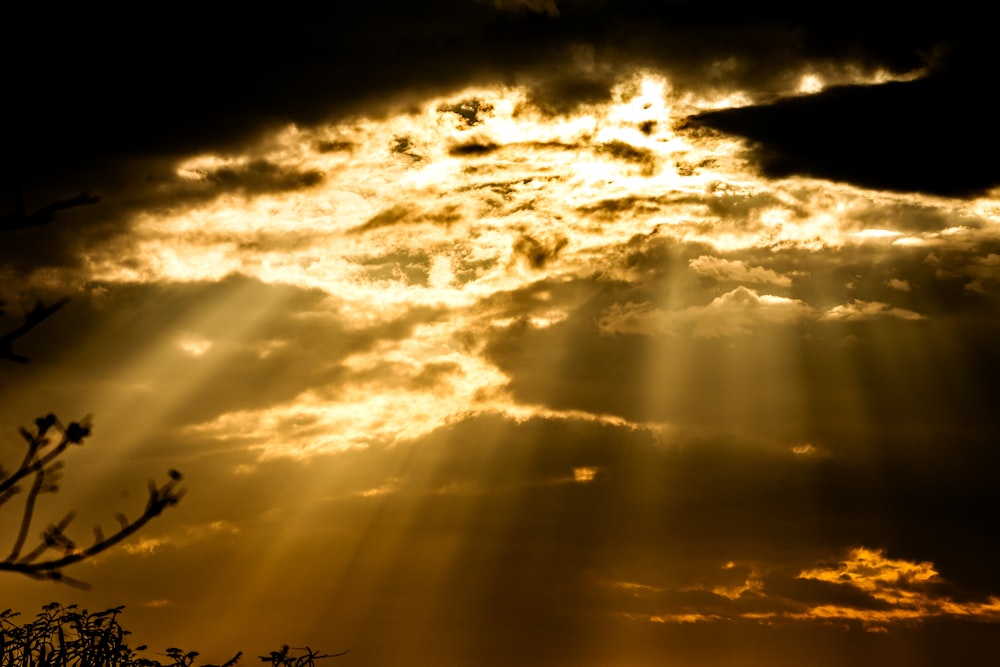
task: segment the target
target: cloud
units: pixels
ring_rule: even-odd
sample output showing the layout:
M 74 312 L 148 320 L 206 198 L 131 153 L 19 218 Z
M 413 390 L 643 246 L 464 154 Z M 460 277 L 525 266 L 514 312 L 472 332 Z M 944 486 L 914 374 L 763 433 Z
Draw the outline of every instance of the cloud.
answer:
M 187 177 L 192 180 L 204 182 L 206 188 L 220 193 L 230 191 L 237 191 L 247 195 L 294 190 L 315 186 L 323 180 L 323 174 L 315 169 L 303 171 L 294 169 L 283 168 L 264 159 L 258 159 L 241 165 L 229 166 L 222 166 L 212 169 L 190 170 Z
M 991 290 L 995 290 L 1000 282 L 1000 254 L 991 252 L 985 256 L 976 257 L 971 264 L 965 268 L 965 272 L 973 279 L 965 285 L 965 289 L 972 292 L 987 294 Z
M 22 26 L 25 42 L 48 43 L 55 61 L 74 61 L 82 75 L 63 79 L 46 63 L 23 60 L 10 76 L 22 102 L 4 109 L 4 125 L 23 129 L 5 142 L 6 165 L 32 182 L 103 191 L 111 181 L 96 177 L 101 169 L 126 157 L 174 157 L 214 150 L 228 152 L 254 143 L 268 130 L 291 123 L 302 126 L 405 106 L 417 99 L 482 82 L 513 81 L 533 83 L 555 108 L 567 109 L 580 100 L 606 99 L 612 81 L 641 67 L 663 72 L 685 90 L 722 97 L 736 91 L 773 93 L 795 90 L 806 73 L 831 85 L 859 78 L 889 77 L 924 66 L 934 46 L 976 31 L 952 9 L 934 17 L 908 17 L 915 29 L 900 32 L 894 24 L 873 18 L 863 36 L 849 21 L 818 10 L 804 10 L 794 15 L 729 6 L 723 11 L 688 2 L 668 4 L 596 1 L 557 3 L 553 0 L 510 0 L 471 3 L 436 0 L 396 10 L 394 3 L 352 7 L 351 30 L 343 30 L 343 14 L 335 8 L 314 8 L 308 22 L 290 8 L 266 16 L 244 16 L 245 31 L 232 31 L 225 16 L 192 23 L 180 12 L 161 15 L 162 35 L 133 35 L 114 29 L 111 17 L 101 12 L 60 15 L 29 14 Z M 144 67 L 145 77 L 127 77 L 116 65 L 120 53 L 131 53 Z M 980 72 L 989 70 L 970 56 L 945 62 Z M 171 47 L 178 38 L 192 47 L 182 53 Z M 87 98 L 89 104 L 67 107 L 64 100 Z M 246 49 L 250 34 L 262 48 Z
M 663 204 L 669 201 L 658 197 L 627 196 L 613 199 L 606 199 L 578 207 L 580 213 L 592 214 L 605 218 L 613 218 L 624 213 L 634 213 L 645 214 L 654 213 L 662 208 Z
M 883 632 L 930 622 L 942 617 L 1000 624 L 1000 598 L 994 596 L 968 601 L 959 591 L 942 579 L 931 563 L 889 559 L 882 550 L 858 547 L 851 550 L 846 559 L 836 565 L 804 569 L 791 580 L 783 575 L 759 573 L 755 565 L 736 566 L 731 560 L 714 572 L 702 571 L 703 580 L 691 586 L 663 587 L 621 582 L 616 584 L 648 599 L 647 606 L 656 610 L 638 614 L 632 610 L 620 612 L 630 618 L 656 623 L 688 624 L 693 623 L 744 622 L 766 624 L 814 623 L 825 624 L 834 621 L 852 623 L 869 632 Z M 703 595 L 692 595 L 690 591 L 704 591 Z
M 550 16 L 559 16 L 559 12 L 555 0 L 492 0 L 493 5 L 499 9 L 506 11 L 517 11 L 524 10 L 546 14 Z
M 978 168 L 976 156 L 1000 148 L 1000 140 L 995 133 L 979 130 L 989 126 L 988 112 L 982 109 L 970 109 L 951 102 L 966 86 L 965 80 L 938 74 L 919 81 L 886 83 L 878 86 L 853 86 L 833 88 L 815 95 L 778 101 L 773 104 L 709 112 L 694 117 L 690 123 L 709 126 L 748 138 L 753 144 L 747 153 L 769 178 L 802 175 L 850 183 L 869 188 L 969 198 L 984 194 L 1000 183 L 1000 167 Z M 927 133 L 924 129 L 931 124 L 945 131 Z
M 403 205 L 395 205 L 380 212 L 369 219 L 362 225 L 352 230 L 358 233 L 380 228 L 394 225 L 410 217 L 414 213 L 414 208 Z
M 912 288 L 909 282 L 905 280 L 896 278 L 889 278 L 886 284 L 893 289 L 904 292 L 909 292 Z
M 472 98 L 440 106 L 438 110 L 456 114 L 461 120 L 465 128 L 475 127 L 483 122 L 485 118 L 491 115 L 493 111 L 493 106 L 488 103 L 478 99 Z
M 124 545 L 123 550 L 130 555 L 149 556 L 165 547 L 176 548 L 186 547 L 196 542 L 213 539 L 220 535 L 234 535 L 239 533 L 239 528 L 226 521 L 216 521 L 203 525 L 189 526 L 165 536 L 155 537 L 144 535 L 137 539 Z
M 607 154 L 617 159 L 627 162 L 635 164 L 641 168 L 641 173 L 647 176 L 652 175 L 656 165 L 653 152 L 648 149 L 637 147 L 622 141 L 615 140 L 603 143 L 597 146 L 597 152 Z
M 756 266 L 751 267 L 739 260 L 729 260 L 711 256 L 703 255 L 689 261 L 689 267 L 695 272 L 704 277 L 720 281 L 744 282 L 770 284 L 787 287 L 791 285 L 791 278 L 780 275 L 771 270 Z
M 969 601 L 958 599 L 943 586 L 944 582 L 931 563 L 888 559 L 882 550 L 859 547 L 852 550 L 846 559 L 836 565 L 804 570 L 796 576 L 800 579 L 822 581 L 862 591 L 884 604 L 874 609 L 833 603 L 817 604 L 797 616 L 810 619 L 846 619 L 860 621 L 868 629 L 884 629 L 893 622 L 921 622 L 940 615 L 975 619 L 987 622 L 1000 622 L 1000 598 L 992 596 L 985 600 Z
M 500 148 L 498 144 L 491 142 L 477 141 L 473 141 L 456 145 L 449 150 L 449 154 L 455 156 L 473 156 L 486 155 L 494 152 Z
M 64 211 L 53 224 L 3 238 L 0 286 L 7 304 L 31 307 L 32 291 L 73 296 L 58 321 L 23 340 L 32 367 L 6 368 L 0 411 L 8 424 L 50 408 L 76 416 L 93 411 L 103 452 L 88 472 L 115 501 L 139 465 L 178 466 L 190 481 L 183 524 L 235 526 L 175 549 L 152 532 L 93 579 L 110 598 L 174 601 L 145 625 L 158 636 L 182 626 L 197 639 L 211 617 L 214 643 L 329 635 L 332 626 L 373 663 L 431 654 L 441 665 L 496 664 L 709 663 L 732 661 L 731 646 L 751 644 L 767 664 L 837 661 L 816 644 L 862 653 L 873 645 L 839 628 L 890 628 L 902 656 L 907 617 L 919 619 L 925 649 L 939 623 L 959 624 L 947 647 L 960 647 L 992 613 L 998 582 L 989 500 L 995 495 L 997 211 L 992 199 L 962 202 L 795 177 L 774 182 L 747 168 L 739 140 L 675 124 L 685 113 L 797 94 L 805 76 L 815 89 L 902 77 L 939 30 L 908 32 L 877 21 L 860 34 L 851 15 L 808 9 L 796 17 L 763 8 L 579 0 L 514 6 L 432 0 L 397 10 L 361 5 L 345 30 L 341 8 L 249 19 L 238 32 L 211 21 L 176 31 L 206 29 L 188 50 L 149 48 L 152 71 L 133 88 L 115 86 L 113 72 L 76 119 L 30 118 L 23 136 L 41 145 L 26 172 L 102 193 L 101 205 Z M 129 89 L 128 119 L 101 116 L 120 98 Z M 168 58 L 178 58 L 177 78 L 155 76 Z M 76 127 L 95 133 L 57 146 Z M 72 497 L 90 509 L 94 488 Z M 76 182 L 81 173 L 113 188 Z M 81 47 L 81 69 L 97 56 Z M 249 34 L 266 48 L 246 49 Z
M 754 329 L 767 324 L 786 324 L 806 319 L 813 315 L 813 310 L 801 300 L 759 293 L 754 290 L 741 286 L 716 298 L 706 306 L 696 306 L 677 311 L 670 311 L 652 307 L 649 303 L 637 304 L 633 303 L 615 304 L 604 313 L 597 323 L 598 330 L 606 334 L 634 334 L 649 335 L 690 333 L 692 337 L 710 339 L 751 334 Z
M 434 224 L 449 225 L 462 219 L 462 215 L 459 211 L 457 205 L 448 205 L 439 210 L 433 211 L 421 211 L 418 207 L 404 204 L 397 204 L 381 211 L 362 224 L 348 231 L 352 234 L 370 232 L 378 229 L 395 226 L 403 223 L 416 224 L 427 222 Z
M 601 317 L 597 324 L 598 330 L 606 334 L 628 334 L 655 335 L 671 331 L 668 325 L 669 316 L 665 311 L 655 308 L 649 303 L 635 303 L 629 302 L 622 304 L 613 304 Z
M 557 235 L 548 242 L 539 240 L 527 234 L 522 234 L 514 243 L 513 250 L 516 255 L 522 257 L 533 269 L 542 269 L 550 260 L 554 259 L 569 242 L 565 236 Z
M 845 305 L 839 305 L 832 308 L 821 315 L 819 320 L 828 321 L 857 321 L 868 320 L 883 317 L 889 317 L 913 321 L 925 319 L 925 316 L 913 311 L 896 307 L 880 302 L 865 302 L 855 299 L 852 303 Z

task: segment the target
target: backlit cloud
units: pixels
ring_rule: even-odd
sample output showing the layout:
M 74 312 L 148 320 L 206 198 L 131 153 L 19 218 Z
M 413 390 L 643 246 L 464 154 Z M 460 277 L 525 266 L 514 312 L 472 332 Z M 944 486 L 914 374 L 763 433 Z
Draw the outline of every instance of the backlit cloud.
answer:
M 21 76 L 44 62 L 12 54 L 10 89 L 19 92 L 0 157 L 13 184 L 0 245 L 0 337 L 31 364 L 6 364 L 0 390 L 7 444 L 21 447 L 16 427 L 53 410 L 66 420 L 93 414 L 94 441 L 68 455 L 67 483 L 54 499 L 78 510 L 82 527 L 142 503 L 145 477 L 161 469 L 183 469 L 188 494 L 174 510 L 93 565 L 81 606 L 125 604 L 136 613 L 135 635 L 155 647 L 190 641 L 210 661 L 283 644 L 349 648 L 368 664 L 503 665 L 747 665 L 839 667 L 906 656 L 907 665 L 977 664 L 993 653 L 1000 586 L 990 511 L 995 492 L 1000 271 L 1000 178 L 979 159 L 995 143 L 989 106 L 963 103 L 995 72 L 985 47 L 958 48 L 968 33 L 955 8 L 857 25 L 858 6 L 812 8 L 791 14 L 761 5 L 578 0 L 432 1 L 321 6 L 307 17 L 290 8 L 218 22 L 165 11 L 142 37 L 88 16 L 50 16 L 15 27 L 66 54 L 81 77 Z M 17 580 L 3 591 L 23 611 L 50 601 L 52 592 Z M 39 301 L 64 307 L 32 331 L 13 336 Z M 146 71 L 121 76 L 122 53 Z
M 787 276 L 782 276 L 771 270 L 756 266 L 748 266 L 740 260 L 728 260 L 721 258 L 704 255 L 689 261 L 690 268 L 700 275 L 713 280 L 770 284 L 787 287 L 791 285 L 791 278 Z
M 809 585 L 798 585 L 780 575 L 758 573 L 754 567 L 737 567 L 731 562 L 722 567 L 713 581 L 673 590 L 636 584 L 620 583 L 615 585 L 663 606 L 661 611 L 646 614 L 624 613 L 628 618 L 656 623 L 709 623 L 737 621 L 766 624 L 801 622 L 850 622 L 870 632 L 888 632 L 895 626 L 911 626 L 943 617 L 970 619 L 988 623 L 1000 622 L 1000 597 L 970 600 L 940 577 L 933 564 L 886 558 L 882 550 L 859 547 L 850 551 L 845 560 L 835 565 L 806 569 L 796 575 L 795 580 Z M 708 595 L 699 599 L 684 591 L 703 591 Z
M 650 304 L 616 304 L 603 314 L 597 325 L 600 331 L 607 334 L 639 334 L 648 335 L 688 333 L 696 338 L 716 338 L 750 334 L 755 328 L 767 324 L 786 324 L 812 316 L 812 309 L 802 301 L 785 297 L 759 293 L 754 290 L 741 286 L 712 300 L 709 304 L 675 311 L 652 308 Z
M 881 317 L 892 317 L 905 320 L 919 320 L 924 319 L 923 315 L 912 311 L 896 307 L 880 302 L 863 302 L 855 299 L 851 304 L 835 306 L 821 316 L 821 319 L 834 321 L 838 320 L 853 321 L 863 320 Z

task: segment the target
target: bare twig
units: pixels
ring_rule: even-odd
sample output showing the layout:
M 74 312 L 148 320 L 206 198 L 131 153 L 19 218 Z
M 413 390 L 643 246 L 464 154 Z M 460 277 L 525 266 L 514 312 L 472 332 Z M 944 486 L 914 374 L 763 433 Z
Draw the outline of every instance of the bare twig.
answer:
M 28 363 L 28 358 L 13 352 L 13 341 L 25 335 L 49 317 L 65 306 L 69 301 L 69 297 L 64 297 L 48 306 L 39 300 L 32 310 L 25 313 L 23 324 L 0 336 L 0 359 L 5 359 L 19 363 Z
M 159 485 L 150 480 L 147 504 L 140 516 L 131 521 L 119 514 L 119 528 L 107 536 L 96 528 L 94 541 L 89 547 L 80 548 L 66 534 L 66 529 L 76 516 L 72 511 L 60 521 L 51 525 L 42 533 L 38 544 L 27 553 L 22 555 L 33 518 L 35 505 L 40 494 L 57 490 L 56 482 L 62 463 L 58 459 L 71 444 L 81 445 L 90 432 L 89 420 L 85 419 L 65 426 L 52 414 L 36 419 L 34 433 L 23 428 L 19 431 L 27 443 L 26 455 L 16 470 L 8 475 L 0 471 L 0 505 L 7 503 L 20 489 L 16 483 L 30 476 L 35 476 L 26 498 L 19 529 L 10 553 L 0 564 L 0 571 L 16 572 L 36 578 L 59 581 L 80 587 L 88 587 L 85 583 L 67 576 L 63 571 L 66 567 L 96 556 L 132 535 L 169 507 L 176 505 L 184 494 L 179 485 L 182 477 L 177 471 L 171 470 L 165 483 Z M 54 446 L 49 435 L 53 431 L 59 432 L 58 442 Z M 60 551 L 59 555 L 44 558 L 50 551 Z
M 57 212 L 66 209 L 97 204 L 100 200 L 99 196 L 92 195 L 86 191 L 80 193 L 70 198 L 61 200 L 55 200 L 31 214 L 25 213 L 23 195 L 20 189 L 15 189 L 15 212 L 0 215 L 0 231 L 9 231 L 43 225 L 53 221 Z

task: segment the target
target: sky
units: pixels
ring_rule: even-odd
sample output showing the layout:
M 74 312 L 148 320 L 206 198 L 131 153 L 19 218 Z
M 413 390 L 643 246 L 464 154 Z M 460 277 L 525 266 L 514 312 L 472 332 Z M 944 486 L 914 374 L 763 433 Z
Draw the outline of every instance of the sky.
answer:
M 993 526 L 1000 366 L 1000 140 L 988 94 L 997 63 L 985 22 L 960 1 L 925 15 L 852 1 L 788 12 L 765 4 L 584 0 L 435 0 L 279 7 L 210 17 L 173 4 L 132 16 L 81 8 L 59 14 L 28 8 L 16 29 L 26 49 L 7 40 L 0 222 L 0 333 L 15 330 L 37 302 L 67 304 L 12 343 L 0 366 L 0 465 L 11 471 L 24 453 L 18 428 L 51 411 L 65 422 L 89 418 L 93 435 L 67 453 L 59 492 L 41 498 L 33 528 L 78 513 L 68 532 L 85 545 L 95 524 L 112 531 L 117 511 L 135 518 L 145 505 L 147 482 L 181 470 L 186 496 L 126 542 L 66 571 L 89 590 L 4 573 L 0 603 L 30 616 L 53 599 L 93 610 L 125 605 L 122 623 L 152 655 L 177 645 L 220 663 L 242 649 L 247 663 L 283 644 L 349 652 L 337 665 L 711 667 L 994 665 L 1000 644 L 1000 540 Z M 0 508 L 0 533 L 14 540 L 20 511 L 16 498 Z

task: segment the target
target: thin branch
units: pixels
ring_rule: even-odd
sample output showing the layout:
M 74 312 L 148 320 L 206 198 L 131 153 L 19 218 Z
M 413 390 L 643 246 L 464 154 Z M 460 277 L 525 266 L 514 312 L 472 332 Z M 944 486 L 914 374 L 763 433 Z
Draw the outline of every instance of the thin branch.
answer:
M 26 214 L 24 205 L 23 194 L 20 189 L 15 189 L 15 212 L 0 215 L 0 231 L 9 231 L 28 228 L 43 225 L 53 221 L 58 211 L 97 204 L 100 200 L 99 196 L 92 195 L 86 191 L 80 193 L 70 198 L 61 200 L 55 200 L 31 214 Z
M 29 443 L 29 450 L 24 460 L 17 470 L 7 478 L 0 481 L 0 495 L 11 488 L 21 479 L 42 469 L 62 454 L 70 444 L 81 444 L 84 437 L 88 436 L 90 431 L 86 418 L 81 423 L 73 422 L 67 427 L 63 428 L 54 415 L 49 414 L 45 417 L 36 419 L 37 435 L 32 435 L 25 429 L 21 428 L 21 434 Z M 64 433 L 58 445 L 43 456 L 36 458 L 36 454 L 40 448 L 48 444 L 45 433 L 53 425 L 58 425 Z
M 170 469 L 168 481 L 159 486 L 150 480 L 147 504 L 141 515 L 133 521 L 118 513 L 120 527 L 107 537 L 98 527 L 94 532 L 95 540 L 89 547 L 80 550 L 66 534 L 66 529 L 76 516 L 72 511 L 60 521 L 45 530 L 38 544 L 27 554 L 22 555 L 33 518 L 38 496 L 42 493 L 57 491 L 55 483 L 62 462 L 57 460 L 70 444 L 80 444 L 91 433 L 87 419 L 64 426 L 53 414 L 35 420 L 35 434 L 22 427 L 21 432 L 27 443 L 28 450 L 21 464 L 14 472 L 0 480 L 0 505 L 10 499 L 17 490 L 16 483 L 31 475 L 35 477 L 26 499 L 20 526 L 9 556 L 0 563 L 0 571 L 16 572 L 36 578 L 54 580 L 85 588 L 85 583 L 65 575 L 62 569 L 101 554 L 138 531 L 167 508 L 176 505 L 184 494 L 179 485 L 182 478 L 179 472 Z M 46 434 L 53 427 L 62 433 L 57 445 L 45 451 L 50 442 Z M 62 556 L 43 559 L 47 551 L 62 549 Z
M 39 557 L 46 551 L 54 546 L 54 542 L 50 539 L 45 539 L 51 534 L 57 531 L 62 532 L 75 518 L 75 512 L 71 511 L 56 524 L 52 526 L 44 533 L 42 542 L 33 550 L 18 560 L 19 563 L 31 563 Z
M 37 302 L 33 309 L 24 315 L 24 322 L 18 327 L 0 336 L 0 359 L 5 359 L 19 363 L 28 363 L 28 358 L 14 352 L 12 348 L 13 341 L 25 335 L 66 305 L 69 301 L 69 297 L 64 297 L 48 307 L 41 301 Z
M 62 533 L 64 526 L 52 526 L 45 534 L 41 551 L 37 549 L 18 561 L 6 560 L 0 563 L 0 571 L 16 572 L 27 575 L 56 580 L 65 580 L 62 569 L 90 558 L 108 549 L 135 533 L 165 509 L 178 503 L 183 493 L 176 488 L 177 480 L 172 479 L 160 487 L 153 487 L 145 510 L 137 519 L 122 526 L 117 532 L 83 550 L 72 550 L 62 557 L 34 562 L 32 557 L 59 544 L 64 537 Z
M 6 561 L 17 561 L 27 536 L 28 530 L 32 520 L 34 508 L 38 496 L 43 488 L 45 475 L 43 469 L 36 472 L 34 481 L 26 499 L 21 522 L 20 527 L 11 552 Z

